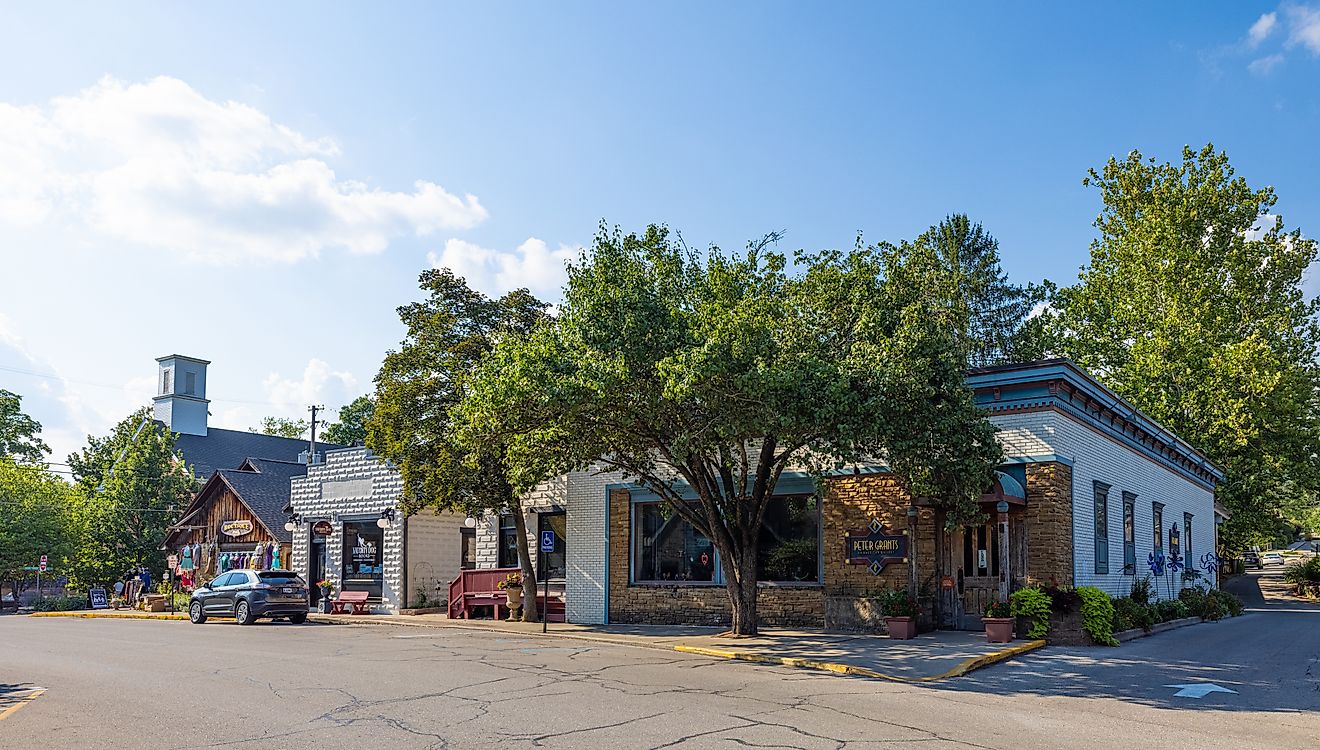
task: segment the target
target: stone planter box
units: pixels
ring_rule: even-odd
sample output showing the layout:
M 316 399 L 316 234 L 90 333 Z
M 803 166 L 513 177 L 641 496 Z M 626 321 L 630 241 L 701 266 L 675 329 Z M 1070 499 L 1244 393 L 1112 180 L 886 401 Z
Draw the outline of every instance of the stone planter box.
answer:
M 399 610 L 399 615 L 411 616 L 431 614 L 440 614 L 446 611 L 444 607 L 425 607 L 423 608 L 404 608 Z

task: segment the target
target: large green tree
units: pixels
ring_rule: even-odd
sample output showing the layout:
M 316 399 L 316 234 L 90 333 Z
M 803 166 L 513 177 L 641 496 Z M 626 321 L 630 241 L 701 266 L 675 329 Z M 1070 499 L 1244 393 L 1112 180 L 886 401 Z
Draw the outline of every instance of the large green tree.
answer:
M 455 410 L 468 393 L 471 377 L 499 341 L 524 335 L 545 317 L 546 306 L 525 290 L 516 290 L 494 300 L 470 288 L 464 280 L 444 268 L 423 271 L 418 282 L 426 298 L 397 309 L 407 333 L 399 349 L 388 353 L 377 376 L 375 406 L 366 426 L 366 446 L 397 464 L 403 478 L 405 509 L 411 513 L 423 508 L 480 516 L 491 511 L 508 511 L 514 516 L 519 538 L 518 553 L 524 581 L 523 620 L 538 620 L 535 583 L 520 495 L 509 478 L 503 445 L 494 443 L 479 445 L 459 440 Z
M 65 563 L 73 548 L 71 486 L 39 466 L 18 463 L 9 457 L 0 457 L 0 581 L 10 582 L 12 592 L 18 593 L 19 581 L 32 575 L 24 571 L 25 567 L 37 565 L 41 555 L 48 555 L 52 573 L 66 573 Z
M 40 438 L 41 424 L 22 411 L 20 395 L 0 388 L 0 457 L 9 456 L 18 461 L 33 464 L 43 463 L 50 449 Z
M 250 432 L 288 438 L 303 438 L 308 432 L 310 425 L 308 420 L 300 418 L 289 418 L 269 416 L 263 418 L 260 428 L 248 428 Z
M 911 283 L 925 273 L 873 248 L 798 256 L 799 272 L 789 272 L 786 256 L 772 251 L 775 234 L 750 245 L 744 253 L 694 252 L 653 225 L 638 235 L 602 229 L 590 250 L 571 268 L 560 314 L 528 337 L 503 341 L 483 364 L 463 405 L 466 440 L 501 451 L 516 493 L 562 470 L 600 466 L 618 470 L 656 491 L 669 508 L 710 540 L 718 552 L 736 635 L 757 632 L 757 560 L 761 526 L 774 488 L 784 470 L 798 466 L 819 474 L 855 462 L 882 459 L 904 480 L 914 495 L 933 498 L 958 518 L 976 515 L 975 499 L 991 484 L 993 466 L 1002 456 L 992 428 L 975 407 L 963 383 L 965 355 L 946 304 Z
M 1100 231 L 1077 285 L 1059 290 L 1051 319 L 1056 349 L 1092 371 L 1110 387 L 1205 453 L 1228 474 L 1217 495 L 1233 513 L 1225 535 L 1230 544 L 1244 544 L 1267 536 L 1277 529 L 1281 514 L 1300 498 L 1314 498 L 1317 485 L 1316 445 L 1320 443 L 1316 302 L 1301 289 L 1305 272 L 1317 257 L 1317 245 L 1298 229 L 1286 230 L 1282 217 L 1270 213 L 1277 199 L 1271 187 L 1256 188 L 1236 176 L 1226 154 L 1208 145 L 1198 150 L 1185 148 L 1180 162 L 1162 163 L 1136 152 L 1091 171 L 1084 183 L 1097 189 L 1104 205 L 1094 225 Z
M 108 437 L 89 437 L 87 448 L 68 457 L 75 480 L 75 530 L 79 541 L 70 558 L 69 573 L 76 586 L 86 586 L 112 581 L 130 569 L 146 567 L 159 578 L 165 567 L 165 552 L 160 549 L 168 526 L 175 522 L 199 486 L 194 474 L 174 449 L 175 434 L 152 420 L 150 408 L 142 408 L 116 425 Z
M 965 214 L 953 214 L 924 232 L 914 241 L 887 248 L 887 253 L 907 267 L 909 275 L 920 275 L 923 293 L 948 306 L 948 315 L 955 323 L 953 331 L 959 338 L 970 366 L 992 365 L 1010 361 L 1026 361 L 1039 356 L 1040 336 L 1031 312 L 1047 297 L 1048 287 L 1033 285 L 1023 286 L 1012 283 L 1001 266 L 997 240 L 978 223 L 974 223 Z
M 371 418 L 375 405 L 373 398 L 369 395 L 362 395 L 338 410 L 337 420 L 329 425 L 323 433 L 324 440 L 330 443 L 348 446 L 365 444 L 366 435 L 366 424 Z

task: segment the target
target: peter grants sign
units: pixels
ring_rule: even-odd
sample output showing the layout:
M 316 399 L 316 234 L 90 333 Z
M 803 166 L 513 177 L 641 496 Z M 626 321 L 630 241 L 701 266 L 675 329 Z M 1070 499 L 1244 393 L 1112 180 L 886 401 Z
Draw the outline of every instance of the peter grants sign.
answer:
M 888 563 L 895 562 L 905 562 L 908 556 L 908 538 L 906 533 L 892 534 L 876 519 L 872 519 L 867 530 L 846 536 L 846 555 L 848 564 L 866 565 L 873 575 L 879 575 Z

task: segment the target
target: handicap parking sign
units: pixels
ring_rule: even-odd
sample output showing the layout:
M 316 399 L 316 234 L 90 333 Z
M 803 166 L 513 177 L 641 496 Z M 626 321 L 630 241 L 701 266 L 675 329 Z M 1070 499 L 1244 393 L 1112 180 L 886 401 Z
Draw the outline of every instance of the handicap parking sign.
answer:
M 541 532 L 540 541 L 540 551 L 549 553 L 554 551 L 555 545 L 555 533 L 551 530 L 546 530 Z

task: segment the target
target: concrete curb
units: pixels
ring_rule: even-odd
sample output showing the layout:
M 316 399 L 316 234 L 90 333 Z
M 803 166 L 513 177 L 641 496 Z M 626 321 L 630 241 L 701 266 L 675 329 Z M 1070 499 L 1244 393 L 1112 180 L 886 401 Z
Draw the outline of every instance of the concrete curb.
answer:
M 1138 628 L 1118 632 L 1114 634 L 1114 638 L 1120 643 L 1154 635 L 1187 626 L 1201 623 L 1202 619 L 1198 617 L 1187 617 L 1156 624 L 1148 631 Z
M 31 617 L 63 617 L 87 619 L 128 619 L 151 620 L 187 620 L 188 616 L 180 613 L 124 613 L 72 611 L 68 612 L 35 612 L 27 615 Z
M 931 682 L 965 675 L 980 668 L 1044 647 L 1047 641 L 1036 640 L 965 660 L 946 672 L 932 676 L 910 677 L 892 675 L 853 665 L 792 657 L 778 657 L 758 652 L 740 651 L 681 645 L 674 646 L 674 650 L 699 655 L 774 665 L 821 670 L 839 674 L 908 683 Z

